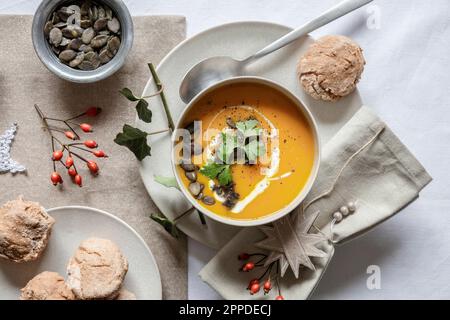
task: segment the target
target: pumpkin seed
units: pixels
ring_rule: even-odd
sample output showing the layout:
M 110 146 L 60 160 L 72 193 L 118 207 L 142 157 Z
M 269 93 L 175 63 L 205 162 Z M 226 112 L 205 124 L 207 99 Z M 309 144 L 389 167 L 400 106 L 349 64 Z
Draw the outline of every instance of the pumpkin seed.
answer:
M 116 18 L 112 18 L 111 20 L 107 22 L 107 26 L 110 31 L 114 33 L 117 33 L 120 29 L 120 23 L 118 19 Z
M 91 27 L 92 25 L 91 21 L 87 19 L 83 20 L 80 21 L 80 26 L 85 29 Z
M 197 175 L 196 171 L 186 171 L 185 174 L 186 178 L 192 182 L 195 182 L 197 179 Z
M 95 32 L 93 28 L 89 27 L 91 28 L 85 29 L 81 37 L 82 42 L 85 44 L 89 44 L 94 37 L 95 36 Z
M 52 28 L 49 34 L 49 42 L 54 46 L 59 46 L 62 40 L 62 34 L 61 30 L 57 28 Z
M 80 15 L 80 7 L 77 5 L 71 5 L 67 7 L 67 10 L 72 12 L 72 14 L 75 13 L 79 15 Z
M 115 55 L 108 50 L 106 48 L 106 53 L 110 58 L 110 59 L 114 58 Z
M 91 62 L 84 60 L 78 65 L 78 67 L 79 69 L 84 71 L 88 71 L 95 70 L 94 66 Z
M 63 61 L 68 62 L 75 58 L 76 54 L 76 52 L 72 50 L 68 49 L 63 51 L 59 54 L 59 59 Z
M 63 37 L 59 45 L 60 47 L 64 47 L 68 45 L 68 44 L 72 41 L 68 39 Z
M 191 193 L 193 196 L 197 196 L 201 191 L 201 184 L 197 182 L 191 182 L 188 188 Z
M 55 24 L 60 22 L 61 21 L 57 13 L 55 11 L 52 16 L 52 23 Z
M 57 12 L 58 16 L 61 20 L 62 21 L 66 22 L 69 16 L 71 16 L 75 12 L 67 7 L 61 7 Z
M 96 21 L 98 18 L 98 10 L 96 6 L 94 6 L 89 9 L 88 15 L 91 21 Z
M 99 54 L 99 57 L 102 64 L 104 64 L 108 63 L 111 59 L 112 58 L 108 55 L 108 51 L 105 47 Z
M 59 22 L 55 24 L 54 23 L 54 27 L 61 28 L 63 28 L 67 26 L 67 23 L 65 22 Z
M 82 44 L 79 49 L 79 51 L 81 51 L 85 53 L 93 51 L 93 50 L 89 45 L 83 44 Z
M 105 10 L 101 5 L 98 9 L 98 17 L 99 19 L 103 19 L 106 18 L 106 12 Z
M 92 51 L 87 53 L 86 53 L 84 57 L 84 60 L 89 62 L 96 68 L 101 64 L 100 59 L 97 53 Z
M 108 41 L 107 46 L 108 51 L 112 53 L 114 55 L 116 54 L 120 46 L 120 39 L 118 37 L 114 37 Z
M 44 32 L 45 36 L 49 36 L 50 32 L 53 28 L 54 26 L 52 22 L 53 21 L 47 21 L 44 27 Z
M 94 24 L 94 30 L 96 31 L 100 31 L 106 28 L 108 21 L 109 20 L 105 18 L 101 18 L 97 20 L 96 20 Z
M 207 205 L 214 205 L 215 203 L 215 199 L 209 196 L 206 196 L 202 198 L 202 202 Z
M 110 21 L 113 17 L 113 13 L 111 9 L 110 8 L 106 8 L 105 10 L 106 14 L 106 19 L 107 17 Z
M 189 171 L 195 171 L 197 169 L 196 165 L 192 164 L 187 164 L 184 163 L 180 164 L 181 168 L 185 171 L 191 172 Z
M 78 66 L 83 62 L 85 54 L 83 52 L 79 52 L 76 56 L 71 62 L 70 60 L 69 66 L 73 68 L 77 67 Z
M 97 49 L 102 47 L 106 44 L 108 40 L 108 36 L 106 35 L 97 35 L 99 36 L 95 36 L 91 41 L 90 44 L 92 48 Z
M 76 38 L 81 36 L 83 32 L 83 29 L 80 27 L 70 25 L 65 28 L 61 30 L 64 37 L 69 38 L 71 39 Z
M 81 46 L 83 43 L 81 39 L 79 38 L 75 38 L 77 39 L 72 39 L 69 44 L 69 47 L 74 50 L 79 50 Z

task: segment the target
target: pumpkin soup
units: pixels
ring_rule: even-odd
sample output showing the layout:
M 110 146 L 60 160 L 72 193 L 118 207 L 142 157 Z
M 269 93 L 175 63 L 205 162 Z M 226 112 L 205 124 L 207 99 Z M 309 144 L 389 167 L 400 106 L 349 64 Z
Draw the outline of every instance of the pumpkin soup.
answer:
M 188 139 L 184 136 L 178 145 L 177 160 L 177 173 L 186 188 L 199 204 L 220 216 L 237 220 L 248 220 L 257 219 L 274 213 L 290 204 L 299 194 L 307 183 L 314 165 L 315 155 L 315 140 L 313 132 L 307 120 L 294 101 L 279 91 L 265 84 L 249 82 L 229 84 L 212 90 L 194 104 L 185 115 L 181 125 L 189 131 Z

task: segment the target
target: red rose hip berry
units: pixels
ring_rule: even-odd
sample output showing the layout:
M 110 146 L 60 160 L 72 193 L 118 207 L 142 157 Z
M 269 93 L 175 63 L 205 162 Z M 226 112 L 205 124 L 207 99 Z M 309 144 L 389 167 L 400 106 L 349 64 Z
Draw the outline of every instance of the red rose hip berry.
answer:
M 77 175 L 77 171 L 73 168 L 69 168 L 71 169 L 68 169 L 68 175 L 72 177 L 75 177 Z
M 247 289 L 248 290 L 250 290 L 253 284 L 259 284 L 259 280 L 257 279 L 252 279 L 249 283 Z
M 68 139 L 75 140 L 76 140 L 76 135 L 71 131 L 67 131 L 66 130 L 65 135 Z
M 107 156 L 103 150 L 95 150 L 97 151 L 93 151 L 93 154 L 98 158 L 102 158 L 107 157 Z
M 96 162 L 92 161 L 87 161 L 87 166 L 91 173 L 93 174 L 97 174 L 99 170 L 99 168 Z
M 55 150 L 57 151 L 54 151 L 52 155 L 52 159 L 55 161 L 58 161 L 62 159 L 63 155 L 63 151 L 59 150 Z
M 242 267 L 242 271 L 247 272 L 253 270 L 255 266 L 253 262 L 249 262 L 247 263 Z
M 264 291 L 265 295 L 266 293 L 267 295 L 272 288 L 272 285 L 270 280 L 268 280 L 270 279 L 266 280 L 263 286 Z
M 103 109 L 96 107 L 90 107 L 85 111 L 87 112 L 85 112 L 87 116 L 94 117 L 98 115 L 101 111 Z
M 99 147 L 98 146 L 97 142 L 93 140 L 86 140 L 84 143 L 85 146 L 92 149 L 95 148 Z
M 91 125 L 86 123 L 82 123 L 81 125 L 80 123 L 80 127 L 82 131 L 88 133 L 93 131 L 93 129 Z
M 54 171 L 51 175 L 51 180 L 53 184 L 53 185 L 57 186 L 56 185 L 64 183 L 63 182 L 63 181 L 59 173 L 55 172 Z
M 75 184 L 76 184 L 80 187 L 82 187 L 82 178 L 81 176 L 77 174 L 76 176 L 75 174 L 74 180 Z
M 73 166 L 74 162 L 73 158 L 69 156 L 70 157 L 67 157 L 65 164 L 67 168 L 69 168 Z
M 255 283 L 251 286 L 250 290 L 250 294 L 252 295 L 258 293 L 260 289 L 260 287 L 259 283 Z

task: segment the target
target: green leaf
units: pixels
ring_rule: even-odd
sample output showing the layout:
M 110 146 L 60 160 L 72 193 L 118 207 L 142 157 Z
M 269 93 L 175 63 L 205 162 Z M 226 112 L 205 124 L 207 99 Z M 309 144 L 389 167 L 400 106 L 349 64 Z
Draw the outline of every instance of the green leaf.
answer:
M 218 180 L 220 185 L 222 185 L 222 186 L 230 184 L 232 181 L 232 177 L 231 170 L 230 166 L 226 166 L 218 176 Z
M 239 131 L 243 134 L 245 138 L 253 136 L 259 135 L 261 128 L 257 126 L 259 125 L 259 121 L 255 119 L 249 119 L 251 120 L 241 121 L 236 123 L 236 126 Z
M 257 158 L 265 153 L 265 145 L 257 140 L 255 139 L 251 141 L 245 146 L 245 151 L 249 160 L 250 164 L 256 162 Z
M 231 172 L 230 165 L 224 164 L 218 164 L 213 162 L 206 165 L 201 168 L 199 172 L 204 175 L 211 179 L 215 179 L 217 178 L 221 186 L 222 185 L 227 185 L 232 182 L 232 177 Z
M 143 99 L 141 99 L 136 106 L 136 109 L 139 119 L 147 123 L 150 123 L 152 120 L 152 113 L 150 109 L 148 109 L 148 105 L 149 105 L 147 101 Z
M 152 220 L 153 220 L 159 224 L 170 234 L 174 237 L 177 238 L 179 237 L 179 231 L 174 222 L 170 220 L 165 217 L 154 214 L 153 214 L 150 216 Z
M 149 145 L 148 147 L 147 140 L 147 133 L 140 130 L 129 125 L 125 124 L 123 127 L 123 132 L 118 134 L 114 140 L 116 144 L 127 147 L 131 152 L 133 152 L 136 157 L 141 162 L 146 156 L 150 156 L 152 154 L 150 153 L 151 149 Z
M 217 151 L 217 155 L 220 160 L 225 164 L 227 164 L 230 162 L 231 156 L 234 152 L 234 150 L 237 146 L 237 137 L 233 135 L 222 133 L 222 143 L 219 147 Z
M 236 127 L 239 131 L 244 132 L 245 132 L 246 128 L 245 122 L 244 121 L 240 121 L 236 123 Z
M 212 162 L 202 167 L 199 172 L 204 175 L 211 179 L 215 179 L 224 169 L 227 165 L 223 164 L 220 164 Z
M 138 101 L 142 99 L 140 97 L 136 97 L 129 88 L 124 88 L 119 91 L 119 92 L 130 101 Z
M 179 190 L 180 190 L 180 188 L 177 182 L 175 177 L 166 177 L 162 176 L 154 175 L 154 181 L 166 187 L 171 188 L 175 188 Z

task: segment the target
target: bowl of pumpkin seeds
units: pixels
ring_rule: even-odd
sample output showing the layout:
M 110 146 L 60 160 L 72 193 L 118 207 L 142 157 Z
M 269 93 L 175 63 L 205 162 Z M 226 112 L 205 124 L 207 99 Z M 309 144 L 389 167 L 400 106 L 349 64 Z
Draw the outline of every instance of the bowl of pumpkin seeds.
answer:
M 61 78 L 72 82 L 83 83 L 90 83 L 104 79 L 111 75 L 121 68 L 132 46 L 133 38 L 133 25 L 130 13 L 124 3 L 119 0 L 44 0 L 39 6 L 34 16 L 32 27 L 32 39 L 35 50 L 39 58 L 47 68 Z

